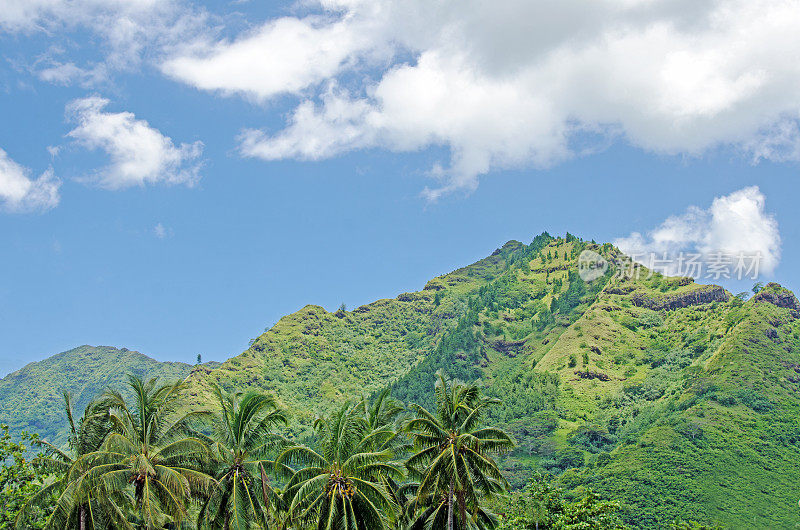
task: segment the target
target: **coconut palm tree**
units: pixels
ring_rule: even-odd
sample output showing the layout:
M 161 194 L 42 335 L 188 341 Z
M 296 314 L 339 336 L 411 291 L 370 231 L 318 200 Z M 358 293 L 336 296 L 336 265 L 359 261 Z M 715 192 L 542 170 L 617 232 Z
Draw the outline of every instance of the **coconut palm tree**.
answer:
M 419 495 L 419 482 L 412 481 L 402 485 L 398 494 L 404 510 L 398 527 L 407 530 L 445 529 L 448 524 L 448 491 L 438 492 L 427 495 Z M 457 512 L 453 514 L 453 521 L 454 527 L 478 530 L 494 530 L 499 522 L 497 516 L 475 498 L 465 499 L 464 516 Z M 502 490 L 502 485 L 498 483 L 494 485 L 498 492 Z
M 158 384 L 155 378 L 147 381 L 132 375 L 127 378 L 133 395 L 131 404 L 116 390 L 106 390 L 99 403 L 108 410 L 112 430 L 107 436 L 100 450 L 83 456 L 75 463 L 85 465 L 88 470 L 86 474 L 92 487 L 114 501 L 117 519 L 124 519 L 123 507 L 126 500 L 133 504 L 138 525 L 148 529 L 161 528 L 168 523 L 178 527 L 187 516 L 187 507 L 194 497 L 207 496 L 215 480 L 200 469 L 210 460 L 210 450 L 199 438 L 188 435 L 188 423 L 194 416 L 203 416 L 204 412 L 188 412 L 183 409 L 182 394 L 186 387 L 182 382 Z
M 491 526 L 492 515 L 480 505 L 482 498 L 491 498 L 508 486 L 491 455 L 514 447 L 511 437 L 500 429 L 489 427 L 479 428 L 480 421 L 488 407 L 500 401 L 483 396 L 476 385 L 447 380 L 441 372 L 437 372 L 435 391 L 437 406 L 436 416 L 415 403 L 410 406 L 416 417 L 407 423 L 406 430 L 411 435 L 415 452 L 406 463 L 411 476 L 419 479 L 415 496 L 407 511 L 415 517 L 422 517 L 432 528 L 442 528 L 446 522 L 446 529 Z
M 58 478 L 45 486 L 18 512 L 15 523 L 16 528 L 27 528 L 32 508 L 43 505 L 56 496 L 56 506 L 47 523 L 46 528 L 63 528 L 67 527 L 85 529 L 105 526 L 107 522 L 103 516 L 106 507 L 105 499 L 96 496 L 93 491 L 83 488 L 79 474 L 70 474 L 77 460 L 99 448 L 109 430 L 108 413 L 94 401 L 88 404 L 83 415 L 76 422 L 74 414 L 74 397 L 65 390 L 63 396 L 65 412 L 68 420 L 69 432 L 66 450 L 62 450 L 49 442 L 42 440 L 34 442 L 43 449 L 43 454 L 38 458 L 39 464 Z M 78 481 L 69 479 L 78 475 Z
M 357 404 L 356 408 L 366 421 L 369 433 L 365 436 L 365 446 L 372 451 L 391 449 L 398 455 L 408 448 L 404 434 L 397 424 L 406 410 L 401 402 L 391 397 L 389 387 L 377 394 L 372 401 L 365 397 Z
M 372 452 L 391 450 L 395 456 L 406 455 L 411 447 L 407 436 L 402 430 L 401 425 L 407 410 L 401 402 L 391 397 L 389 387 L 380 392 L 371 400 L 364 396 L 356 406 L 357 410 L 362 414 L 367 423 L 369 431 L 363 443 L 364 448 Z M 385 481 L 386 486 L 394 502 L 402 508 L 404 501 L 403 494 L 404 486 L 395 481 L 391 476 L 386 476 Z
M 359 407 L 346 403 L 329 417 L 315 422 L 319 443 L 318 451 L 302 444 L 286 448 L 276 461 L 277 469 L 292 472 L 285 493 L 290 513 L 297 525 L 313 525 L 320 529 L 376 530 L 386 528 L 400 510 L 387 487 L 387 479 L 399 479 L 402 475 L 402 465 L 392 460 L 392 449 L 372 450 L 375 439 L 370 437 L 370 426 Z M 301 466 L 295 472 L 290 466 Z
M 281 497 L 269 484 L 267 473 L 273 471 L 274 461 L 266 459 L 269 453 L 285 443 L 285 439 L 274 433 L 275 427 L 287 424 L 287 418 L 272 396 L 252 392 L 245 394 L 227 393 L 218 386 L 214 386 L 214 393 L 220 409 L 213 417 L 214 435 L 210 442 L 211 449 L 214 459 L 210 467 L 217 482 L 212 486 L 210 495 L 199 516 L 199 527 L 248 529 L 253 522 L 266 527 L 270 516 L 270 507 L 277 508 L 281 505 Z

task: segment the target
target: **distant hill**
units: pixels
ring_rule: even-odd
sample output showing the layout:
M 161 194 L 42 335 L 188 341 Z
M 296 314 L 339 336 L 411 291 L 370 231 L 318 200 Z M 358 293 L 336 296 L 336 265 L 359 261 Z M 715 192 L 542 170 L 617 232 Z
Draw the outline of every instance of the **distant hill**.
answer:
M 76 413 L 81 414 L 86 404 L 107 387 L 123 388 L 128 374 L 172 380 L 185 378 L 194 367 L 186 363 L 174 362 L 159 362 L 138 352 L 106 346 L 96 347 L 85 345 L 52 356 L 41 361 L 31 363 L 0 379 L 0 423 L 6 423 L 16 430 L 26 430 L 39 433 L 43 438 L 60 443 L 66 440 L 66 420 L 63 408 L 62 390 L 68 390 L 73 393 L 76 403 Z

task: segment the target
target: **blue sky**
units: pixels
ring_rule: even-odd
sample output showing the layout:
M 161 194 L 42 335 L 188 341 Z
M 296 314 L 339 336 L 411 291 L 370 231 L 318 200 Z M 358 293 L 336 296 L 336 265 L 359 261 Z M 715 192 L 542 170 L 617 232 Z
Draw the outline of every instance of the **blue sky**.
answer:
M 0 228 L 0 374 L 79 344 L 126 346 L 162 360 L 226 359 L 246 349 L 247 341 L 284 315 L 312 302 L 333 311 L 342 302 L 351 307 L 422 287 L 428 279 L 484 257 L 510 238 L 526 242 L 542 231 L 631 244 L 645 250 L 710 249 L 761 251 L 770 264 L 761 276 L 797 288 L 798 173 L 800 104 L 792 88 L 800 77 L 797 64 L 762 61 L 769 51 L 793 45 L 799 17 L 789 17 L 780 29 L 752 15 L 744 2 L 720 22 L 715 1 L 702 4 L 694 27 L 659 2 L 609 2 L 596 35 L 576 46 L 570 36 L 583 30 L 578 2 L 564 2 L 563 13 L 546 13 L 560 24 L 551 34 L 533 38 L 514 14 L 538 3 L 512 3 L 492 14 L 448 12 L 448 1 L 426 16 L 427 29 L 401 3 L 344 1 L 278 6 L 264 12 L 257 3 L 115 2 L 39 0 L 14 4 L 0 17 Z M 666 82 L 653 83 L 629 63 L 642 59 L 642 46 Z M 744 27 L 764 41 L 743 49 L 733 37 Z M 458 28 L 476 28 L 469 40 L 459 39 Z M 753 282 L 727 282 L 729 289 L 742 290 Z M 449 27 L 448 39 L 430 37 Z M 691 36 L 693 58 L 683 47 Z

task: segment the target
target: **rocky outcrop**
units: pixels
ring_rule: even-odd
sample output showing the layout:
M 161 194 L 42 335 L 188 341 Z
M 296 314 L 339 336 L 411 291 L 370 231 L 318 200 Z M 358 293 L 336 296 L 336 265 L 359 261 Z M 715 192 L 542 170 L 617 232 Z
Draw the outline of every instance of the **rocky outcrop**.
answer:
M 420 300 L 425 300 L 429 301 L 433 299 L 433 295 L 428 291 L 424 291 L 420 292 L 412 292 L 402 293 L 395 298 L 399 301 L 412 302 Z
M 579 377 L 583 379 L 597 379 L 601 381 L 609 381 L 610 377 L 606 374 L 601 372 L 583 371 L 575 371 L 574 373 Z
M 795 295 L 790 291 L 773 282 L 767 284 L 753 299 L 755 303 L 768 303 L 782 308 L 786 308 L 794 310 L 800 310 L 800 303 Z
M 653 295 L 643 292 L 634 292 L 631 296 L 631 301 L 633 305 L 657 311 L 662 310 L 670 310 L 714 302 L 725 302 L 729 300 L 730 296 L 728 292 L 722 287 L 714 285 L 705 285 L 696 289 L 685 291 L 660 295 Z
M 608 294 L 612 294 L 623 295 L 629 294 L 635 290 L 635 286 L 631 285 L 618 285 L 614 286 L 608 286 L 605 290 Z
M 437 277 L 427 282 L 423 290 L 428 291 L 432 290 L 436 291 L 443 290 L 447 287 L 441 278 Z
M 486 342 L 492 349 L 505 354 L 511 357 L 515 357 L 524 345 L 527 340 L 512 340 L 497 339 L 493 340 L 486 340 Z

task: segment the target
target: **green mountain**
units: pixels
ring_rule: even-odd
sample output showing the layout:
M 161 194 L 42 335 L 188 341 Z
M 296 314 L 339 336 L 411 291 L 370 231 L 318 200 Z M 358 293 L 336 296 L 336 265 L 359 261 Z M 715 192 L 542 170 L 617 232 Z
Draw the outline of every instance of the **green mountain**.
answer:
M 309 305 L 294 313 L 284 317 L 273 327 L 254 340 L 248 350 L 212 369 L 199 369 L 190 375 L 191 391 L 196 402 L 204 402 L 209 396 L 208 382 L 214 381 L 228 388 L 266 390 L 274 393 L 293 414 L 298 432 L 309 432 L 308 428 L 318 414 L 328 411 L 345 400 L 377 391 L 405 375 L 434 351 L 443 336 L 455 325 L 465 310 L 467 296 L 510 267 L 508 259 L 511 252 L 522 244 L 514 242 L 477 263 L 432 280 L 419 292 L 401 294 L 393 299 L 383 299 L 349 311 L 341 310 L 331 313 L 319 306 Z
M 534 469 L 547 469 L 574 499 L 587 488 L 622 503 L 627 523 L 640 528 L 663 528 L 679 518 L 733 528 L 790 528 L 800 523 L 800 304 L 791 291 L 770 283 L 751 299 L 682 277 L 666 277 L 630 263 L 612 244 L 600 245 L 571 236 L 556 238 L 544 233 L 528 244 L 511 241 L 481 261 L 430 280 L 422 290 L 331 313 L 318 306 L 307 306 L 283 319 L 255 340 L 247 351 L 223 363 L 196 366 L 158 362 L 128 350 L 82 347 L 30 365 L 0 381 L 0 420 L 48 435 L 63 425 L 58 392 L 65 386 L 80 395 L 82 403 L 107 385 L 120 386 L 125 373 L 140 370 L 164 378 L 187 377 L 192 401 L 200 407 L 209 402 L 211 382 L 240 391 L 251 389 L 273 392 L 292 416 L 291 434 L 300 438 L 311 433 L 312 419 L 345 401 L 391 387 L 394 397 L 432 407 L 432 386 L 437 370 L 466 381 L 480 380 L 486 392 L 504 403 L 492 410 L 490 421 L 514 434 L 518 447 L 500 462 L 513 487 L 522 487 Z M 604 267 L 590 282 L 578 274 L 587 254 Z
M 60 444 L 66 440 L 66 420 L 64 414 L 62 394 L 64 390 L 72 392 L 75 398 L 76 412 L 81 413 L 88 402 L 108 387 L 123 388 L 126 374 L 134 374 L 145 377 L 156 377 L 169 380 L 185 378 L 194 367 L 185 363 L 159 362 L 136 351 L 105 346 L 95 347 L 84 345 L 27 365 L 0 380 L 0 423 L 8 424 L 15 430 L 25 430 L 38 433 L 41 437 Z
M 533 468 L 546 468 L 576 497 L 586 487 L 623 503 L 628 524 L 649 528 L 662 527 L 679 518 L 733 527 L 790 527 L 800 522 L 797 500 L 800 487 L 800 424 L 797 413 L 800 402 L 800 306 L 792 293 L 773 283 L 750 300 L 733 296 L 719 286 L 697 284 L 690 278 L 671 278 L 628 264 L 624 255 L 610 244 L 598 245 L 570 236 L 556 239 L 544 233 L 528 245 L 511 241 L 480 262 L 430 280 L 423 290 L 332 314 L 314 305 L 287 316 L 253 342 L 249 350 L 213 369 L 196 370 L 190 375 L 195 400 L 204 402 L 209 380 L 236 389 L 254 388 L 274 392 L 295 417 L 295 434 L 306 433 L 313 417 L 346 399 L 391 386 L 396 397 L 431 407 L 433 377 L 438 369 L 464 380 L 481 380 L 487 392 L 504 400 L 490 418 L 514 434 L 519 447 L 502 461 L 511 484 L 521 488 Z M 578 272 L 581 252 L 592 251 L 609 265 L 606 273 L 591 281 L 583 281 Z

